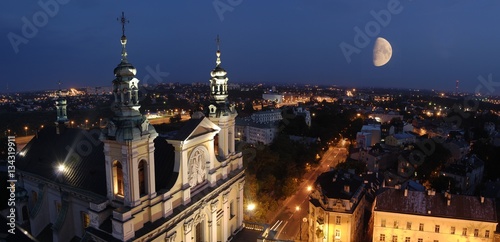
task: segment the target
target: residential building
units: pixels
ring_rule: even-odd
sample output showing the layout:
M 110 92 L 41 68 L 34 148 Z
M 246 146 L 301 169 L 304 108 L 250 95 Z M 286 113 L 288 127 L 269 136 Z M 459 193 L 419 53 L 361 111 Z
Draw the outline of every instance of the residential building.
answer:
M 401 146 L 407 144 L 415 143 L 416 141 L 416 136 L 412 134 L 408 133 L 398 133 L 396 134 L 390 135 L 385 138 L 385 144 L 389 145 L 390 146 Z
M 368 145 L 368 143 L 365 144 L 366 147 L 376 144 L 376 143 L 380 143 L 381 139 L 381 128 L 380 124 L 370 124 L 366 125 L 363 125 L 360 131 L 360 132 L 365 133 L 370 133 L 371 135 L 371 141 Z
M 461 195 L 452 195 L 448 193 L 436 193 L 432 191 L 423 192 L 417 191 L 394 189 L 388 189 L 377 195 L 374 208 L 373 217 L 373 241 L 399 241 L 412 242 L 435 241 L 443 242 L 448 241 L 494 241 L 494 234 L 497 224 L 496 208 L 494 199 L 480 197 Z
M 366 214 L 366 208 L 370 206 L 365 198 L 366 192 L 366 188 L 363 180 L 359 176 L 346 172 L 337 170 L 333 170 L 322 174 L 317 178 L 315 185 L 315 190 L 311 193 L 309 202 L 308 232 L 310 236 L 308 240 L 314 242 L 319 241 L 323 242 L 344 241 L 362 241 L 367 232 L 364 222 Z
M 453 178 L 455 182 L 455 186 L 458 191 L 463 194 L 473 194 L 477 186 L 482 182 L 484 171 L 484 162 L 475 155 L 471 155 L 471 156 L 467 158 L 452 164 L 450 164 L 443 168 L 440 172 L 440 176 L 443 176 Z

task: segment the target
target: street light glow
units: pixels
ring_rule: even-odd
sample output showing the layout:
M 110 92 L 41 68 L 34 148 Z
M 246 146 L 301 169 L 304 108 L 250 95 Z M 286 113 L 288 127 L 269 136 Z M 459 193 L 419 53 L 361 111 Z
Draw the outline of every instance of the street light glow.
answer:
M 251 203 L 247 205 L 247 209 L 250 211 L 253 211 L 255 208 L 256 207 L 254 203 Z
M 64 164 L 59 164 L 57 168 L 59 172 L 64 172 L 65 170 L 66 169 Z

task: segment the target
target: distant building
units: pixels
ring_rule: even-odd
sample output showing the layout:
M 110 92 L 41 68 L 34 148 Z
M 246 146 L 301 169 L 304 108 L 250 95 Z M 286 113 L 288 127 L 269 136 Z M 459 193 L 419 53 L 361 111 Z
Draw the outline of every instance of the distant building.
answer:
M 303 116 L 306 124 L 309 128 L 311 125 L 311 116 L 310 111 L 304 108 L 305 107 L 298 106 L 300 107 L 296 107 L 293 109 L 294 115 L 299 116 Z
M 237 119 L 235 127 L 235 139 L 255 144 L 263 144 L 267 145 L 272 143 L 278 134 L 279 128 L 278 129 L 279 122 L 256 123 L 250 120 L 241 119 Z
M 365 149 L 373 145 L 372 142 L 372 133 L 370 132 L 357 132 L 356 137 L 356 148 L 360 148 Z
M 274 110 L 260 111 L 256 112 L 251 115 L 251 118 L 253 122 L 260 123 L 267 123 L 272 122 L 279 121 L 283 119 L 282 116 L 281 112 L 283 112 L 279 109 L 272 109 Z
M 384 171 L 390 168 L 396 163 L 397 159 L 398 153 L 394 153 L 384 149 L 379 146 L 375 146 L 368 149 L 361 149 L 359 153 L 359 161 L 366 163 L 367 169 L 370 172 L 375 172 Z
M 380 124 L 370 124 L 368 125 L 363 125 L 360 131 L 360 132 L 365 133 L 371 133 L 371 140 L 370 144 L 366 143 L 365 145 L 366 147 L 371 146 L 377 143 L 380 143 L 381 141 L 381 128 Z
M 453 160 L 461 160 L 465 158 L 469 153 L 470 149 L 470 144 L 463 139 L 458 139 L 460 140 L 454 139 L 450 139 L 443 143 L 444 147 L 448 149 L 450 152 L 452 156 Z
M 318 177 L 315 183 L 315 190 L 311 193 L 309 201 L 308 232 L 309 236 L 309 241 L 315 242 L 332 241 L 363 241 L 367 233 L 367 229 L 364 225 L 365 219 L 368 220 L 366 216 L 370 216 L 366 212 L 366 208 L 371 206 L 365 196 L 368 188 L 365 186 L 364 182 L 360 177 L 350 173 L 342 171 L 333 170 L 322 174 Z
M 373 218 L 373 242 L 386 241 L 412 241 L 416 242 L 433 241 L 494 241 L 494 234 L 497 224 L 497 218 L 496 207 L 494 199 L 462 195 L 453 195 L 446 193 L 436 193 L 433 191 L 423 192 L 407 190 L 389 189 L 377 195 L 374 207 Z
M 369 115 L 369 116 L 367 117 L 372 118 L 383 124 L 386 123 L 390 122 L 393 118 L 398 118 L 402 120 L 404 116 L 391 111 L 387 113 L 374 113 Z
M 398 133 L 396 134 L 390 135 L 385 138 L 385 144 L 389 145 L 390 146 L 401 146 L 407 144 L 415 143 L 416 141 L 416 136 L 412 134 L 408 133 Z
M 471 155 L 470 157 L 457 162 L 453 164 L 449 164 L 440 171 L 440 176 L 443 176 L 453 178 L 455 181 L 455 185 L 458 191 L 463 194 L 473 194 L 477 186 L 482 182 L 484 171 L 484 162 L 475 155 Z
M 278 104 L 282 103 L 283 101 L 283 96 L 282 94 L 274 93 L 264 93 L 262 96 L 263 99 L 268 101 L 275 102 Z

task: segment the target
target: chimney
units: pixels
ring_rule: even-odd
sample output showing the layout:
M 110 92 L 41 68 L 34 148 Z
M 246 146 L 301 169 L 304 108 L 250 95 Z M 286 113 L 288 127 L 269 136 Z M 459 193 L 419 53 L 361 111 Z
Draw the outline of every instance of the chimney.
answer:
M 480 196 L 480 199 L 482 205 L 484 202 L 484 196 Z
M 350 192 L 350 188 L 349 185 L 344 185 L 344 192 L 349 193 Z

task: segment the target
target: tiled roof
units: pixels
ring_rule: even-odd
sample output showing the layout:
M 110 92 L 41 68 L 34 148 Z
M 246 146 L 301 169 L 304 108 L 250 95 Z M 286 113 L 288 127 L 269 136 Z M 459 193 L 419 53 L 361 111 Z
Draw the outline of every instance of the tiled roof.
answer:
M 375 211 L 379 211 L 408 214 L 427 216 L 451 218 L 478 221 L 497 222 L 495 202 L 494 199 L 485 198 L 482 204 L 480 197 L 461 195 L 451 195 L 450 205 L 447 205 L 447 199 L 443 193 L 435 193 L 435 195 L 430 195 L 426 192 L 412 191 L 408 191 L 407 196 L 404 196 L 404 190 L 390 189 L 383 192 L 377 196 L 376 201 Z

